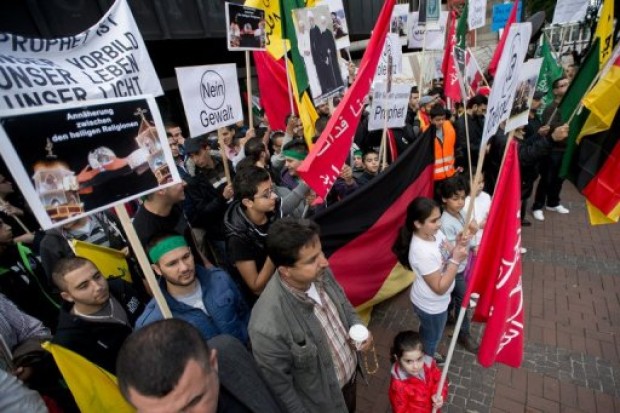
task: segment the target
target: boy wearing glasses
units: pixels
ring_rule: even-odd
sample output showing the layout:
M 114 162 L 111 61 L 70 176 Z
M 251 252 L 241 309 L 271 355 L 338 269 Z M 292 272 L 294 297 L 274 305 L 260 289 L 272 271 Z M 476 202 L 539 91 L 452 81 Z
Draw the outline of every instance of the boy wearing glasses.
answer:
M 272 223 L 282 216 L 279 200 L 273 188 L 269 173 L 263 168 L 254 165 L 250 165 L 239 170 L 233 181 L 234 193 L 234 201 L 227 210 L 224 220 L 227 253 L 234 267 L 233 276 L 236 280 L 249 305 L 253 305 L 275 271 L 275 267 L 266 252 L 265 241 L 267 232 Z

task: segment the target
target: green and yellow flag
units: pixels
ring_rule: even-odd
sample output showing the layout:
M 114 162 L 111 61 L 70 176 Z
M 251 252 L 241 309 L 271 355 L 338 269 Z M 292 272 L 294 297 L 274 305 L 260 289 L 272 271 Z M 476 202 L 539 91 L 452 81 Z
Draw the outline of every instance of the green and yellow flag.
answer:
M 613 32 L 614 10 L 614 0 L 603 0 L 603 3 L 594 37 L 600 39 L 599 62 L 601 67 L 605 64 L 611 55 L 613 47 Z

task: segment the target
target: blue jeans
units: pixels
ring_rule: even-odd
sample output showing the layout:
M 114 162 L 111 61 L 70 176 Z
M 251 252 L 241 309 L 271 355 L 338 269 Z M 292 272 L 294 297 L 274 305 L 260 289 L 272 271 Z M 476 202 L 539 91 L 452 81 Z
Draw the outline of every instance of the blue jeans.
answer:
M 448 311 L 454 308 L 454 315 L 456 320 L 458 317 L 462 303 L 467 287 L 464 278 L 464 271 L 457 274 L 455 278 L 455 286 L 451 294 L 451 302 Z M 469 336 L 470 326 L 470 321 L 466 312 L 461 328 L 459 332 L 459 336 L 464 337 Z
M 447 310 L 438 314 L 429 314 L 420 309 L 414 304 L 413 307 L 415 312 L 420 320 L 420 325 L 419 329 L 420 337 L 424 347 L 424 352 L 428 355 L 433 356 L 442 337 L 447 320 Z

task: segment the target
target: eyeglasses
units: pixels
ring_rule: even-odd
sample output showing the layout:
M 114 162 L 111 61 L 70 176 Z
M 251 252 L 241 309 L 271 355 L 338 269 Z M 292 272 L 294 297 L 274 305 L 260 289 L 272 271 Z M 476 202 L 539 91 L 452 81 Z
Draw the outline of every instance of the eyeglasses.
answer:
M 255 196 L 254 198 L 258 198 L 269 199 L 273 196 L 272 195 L 278 196 L 274 188 L 271 188 L 269 189 L 263 193 Z

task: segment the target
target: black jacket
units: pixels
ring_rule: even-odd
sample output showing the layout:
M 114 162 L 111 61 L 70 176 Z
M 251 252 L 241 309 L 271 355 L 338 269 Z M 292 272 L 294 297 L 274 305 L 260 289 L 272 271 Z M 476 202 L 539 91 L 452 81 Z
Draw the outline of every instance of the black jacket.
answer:
M 75 352 L 109 372 L 115 375 L 115 364 L 118 353 L 125 340 L 132 332 L 132 327 L 144 309 L 144 305 L 140 300 L 130 284 L 120 279 L 108 280 L 111 295 L 121 303 L 126 313 L 131 326 L 113 322 L 89 321 L 70 313 L 70 305 L 64 307 L 60 313 L 57 330 L 52 342 Z
M 484 125 L 484 116 L 467 116 L 467 127 L 469 134 L 470 151 L 472 164 L 472 169 L 475 171 L 477 164 Z M 465 115 L 461 115 L 455 123 L 456 140 L 455 155 L 455 165 L 458 167 L 462 167 L 466 170 L 469 170 L 469 164 L 467 156 L 467 132 L 465 124 Z
M 219 190 L 212 185 L 205 174 L 197 170 L 196 175 L 188 180 L 188 185 L 186 188 L 186 193 L 191 202 L 191 209 L 188 218 L 191 225 L 196 228 L 200 228 L 206 230 L 206 237 L 211 240 L 224 240 L 223 219 L 228 205 L 226 200 L 222 195 L 222 190 Z

